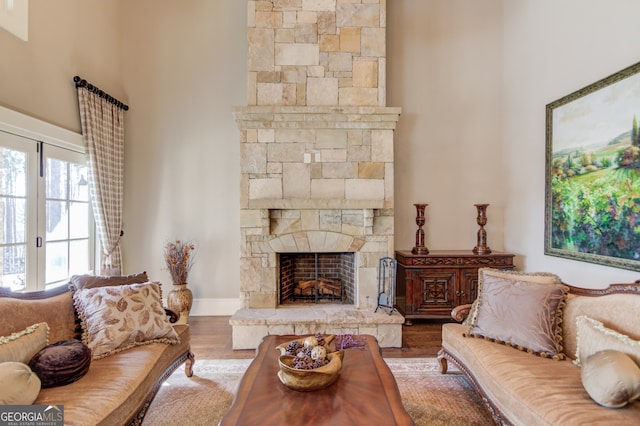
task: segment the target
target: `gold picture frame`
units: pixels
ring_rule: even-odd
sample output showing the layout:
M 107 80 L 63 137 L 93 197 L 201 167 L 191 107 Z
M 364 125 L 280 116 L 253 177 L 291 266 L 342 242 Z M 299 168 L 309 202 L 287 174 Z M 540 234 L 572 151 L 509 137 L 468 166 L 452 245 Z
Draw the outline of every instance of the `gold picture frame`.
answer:
M 640 271 L 640 62 L 546 105 L 546 159 L 545 212 L 545 254 L 636 271 Z

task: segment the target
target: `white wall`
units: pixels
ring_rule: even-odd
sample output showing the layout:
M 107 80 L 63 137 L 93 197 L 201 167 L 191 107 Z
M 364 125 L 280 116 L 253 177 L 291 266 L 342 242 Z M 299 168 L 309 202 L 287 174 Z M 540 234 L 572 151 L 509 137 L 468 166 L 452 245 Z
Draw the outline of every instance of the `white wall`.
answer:
M 503 35 L 502 0 L 469 1 L 465 0 L 387 0 L 388 16 L 387 62 L 388 66 L 388 105 L 402 107 L 402 114 L 398 123 L 395 146 L 396 249 L 410 249 L 415 245 L 416 215 L 415 203 L 427 203 L 425 233 L 427 247 L 431 250 L 446 249 L 472 250 L 477 243 L 477 211 L 473 204 L 488 203 L 488 245 L 495 251 L 504 249 L 503 226 L 505 205 L 503 155 L 501 147 L 503 82 Z
M 124 262 L 128 271 L 146 270 L 152 278 L 171 285 L 162 254 L 165 242 L 177 239 L 194 241 L 198 248 L 188 283 L 197 300 L 193 312 L 230 313 L 236 309 L 239 295 L 239 179 L 240 173 L 239 134 L 231 110 L 234 105 L 246 105 L 246 2 L 234 0 L 192 0 L 179 2 L 168 0 L 121 1 L 123 79 L 131 108 L 126 115 L 126 165 Z M 233 299 L 230 306 L 223 306 L 228 299 Z
M 119 10 L 117 2 L 97 0 L 30 0 L 29 5 L 29 41 L 25 42 L 0 28 L 0 105 L 75 132 L 81 132 L 76 91 L 72 76 L 78 75 L 109 91 L 111 95 L 126 102 L 120 71 L 119 33 L 117 23 Z
M 504 1 L 504 139 L 506 181 L 504 189 L 508 203 L 505 212 L 505 248 L 518 254 L 518 266 L 529 271 L 551 271 L 558 274 L 565 282 L 584 287 L 599 288 L 611 283 L 630 282 L 640 277 L 639 273 L 544 255 L 545 129 L 545 108 L 547 104 L 640 61 L 640 27 L 637 23 L 640 12 L 640 2 L 629 0 L 608 1 L 604 0 L 533 0 L 531 1 Z

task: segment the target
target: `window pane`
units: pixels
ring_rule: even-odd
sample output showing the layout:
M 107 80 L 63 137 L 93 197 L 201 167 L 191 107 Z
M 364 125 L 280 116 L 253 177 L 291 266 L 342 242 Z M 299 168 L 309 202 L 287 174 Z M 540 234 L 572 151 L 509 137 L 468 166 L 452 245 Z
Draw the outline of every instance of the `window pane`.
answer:
M 71 163 L 70 166 L 70 177 L 69 181 L 70 185 L 70 194 L 69 199 L 76 201 L 89 201 L 88 192 L 87 167 L 83 165 Z
M 13 290 L 23 290 L 26 286 L 26 246 L 27 218 L 26 214 L 27 178 L 27 152 L 0 146 L 0 286 L 9 287 Z
M 67 163 L 63 161 L 51 158 L 47 158 L 46 165 L 46 198 L 51 199 L 67 199 Z
M 26 153 L 21 151 L 14 150 L 4 147 L 0 147 L 0 194 L 22 197 L 26 196 L 26 172 L 27 168 L 26 161 Z
M 88 221 L 89 215 L 89 208 L 88 203 L 74 202 L 70 202 L 70 221 L 69 225 L 70 229 L 70 238 L 76 239 L 79 238 L 89 238 L 89 225 Z
M 47 284 L 68 278 L 68 241 L 61 242 L 47 243 L 46 246 L 46 264 L 45 283 Z
M 64 201 L 57 201 L 47 200 L 46 205 L 46 240 L 48 241 L 65 239 L 69 236 L 68 227 L 68 216 L 67 203 Z
M 89 241 L 87 238 L 82 240 L 70 241 L 70 267 L 68 275 L 71 276 L 75 274 L 84 274 L 89 273 L 90 269 L 89 260 Z
M 26 262 L 25 245 L 11 245 L 11 246 L 0 247 L 0 262 L 2 263 L 0 267 L 0 286 L 5 287 L 9 287 L 13 290 L 21 290 L 25 288 L 26 284 L 25 268 Z
M 62 283 L 74 274 L 89 273 L 93 262 L 91 258 L 92 254 L 91 243 L 92 239 L 90 206 L 89 202 L 87 174 L 88 168 L 83 164 L 83 159 L 63 151 L 47 147 L 45 151 L 47 168 L 44 185 L 46 189 L 46 232 L 45 243 L 46 251 L 45 274 L 45 283 L 47 288 Z
M 26 199 L 11 198 L 5 197 L 0 197 L 0 218 L 2 227 L 0 230 L 0 244 L 17 243 L 24 243 L 26 240 L 26 214 L 25 210 L 26 206 Z

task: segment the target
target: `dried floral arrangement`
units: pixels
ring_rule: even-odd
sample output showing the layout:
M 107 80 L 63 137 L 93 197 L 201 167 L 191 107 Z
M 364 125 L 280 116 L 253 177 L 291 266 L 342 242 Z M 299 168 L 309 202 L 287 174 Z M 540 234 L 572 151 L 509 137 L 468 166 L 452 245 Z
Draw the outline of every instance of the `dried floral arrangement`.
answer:
M 366 337 L 352 334 L 343 334 L 341 335 L 337 335 L 335 341 L 336 350 L 342 350 L 352 348 L 362 350 L 366 345 Z
M 293 368 L 309 370 L 325 366 L 330 362 L 327 356 L 330 352 L 342 351 L 346 349 L 353 349 L 362 350 L 366 345 L 366 339 L 362 336 L 352 334 L 334 335 L 329 335 L 325 336 L 321 332 L 303 339 L 294 340 L 282 345 L 278 346 L 283 355 L 291 355 L 295 357 L 292 361 L 290 366 Z
M 178 240 L 165 243 L 164 252 L 164 258 L 173 283 L 175 285 L 187 284 L 188 273 L 193 265 L 194 259 L 195 244 L 189 241 L 185 242 Z
M 326 365 L 330 362 L 327 357 L 327 353 L 325 337 L 322 334 L 318 333 L 314 336 L 310 336 L 306 338 L 301 342 L 298 340 L 293 340 L 286 345 L 285 352 L 286 355 L 293 355 L 296 357 L 292 360 L 291 367 L 293 368 L 309 370 L 321 367 Z

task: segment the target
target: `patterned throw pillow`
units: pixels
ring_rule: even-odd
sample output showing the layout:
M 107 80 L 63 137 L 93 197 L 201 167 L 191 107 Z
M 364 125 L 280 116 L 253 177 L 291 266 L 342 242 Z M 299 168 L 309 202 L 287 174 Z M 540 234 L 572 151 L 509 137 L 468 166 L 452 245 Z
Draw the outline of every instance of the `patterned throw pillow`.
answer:
M 548 273 L 526 274 L 492 270 L 481 270 L 482 278 L 477 304 L 477 311 L 472 313 L 471 326 L 465 336 L 483 338 L 505 344 L 529 353 L 558 360 L 565 359 L 562 350 L 562 314 L 568 290 L 567 286 L 563 285 L 559 277 Z
M 27 365 L 32 356 L 48 344 L 48 333 L 49 329 L 47 323 L 43 322 L 29 326 L 25 329 L 7 336 L 0 337 L 0 362 L 19 362 Z
M 98 359 L 135 346 L 159 342 L 171 344 L 179 343 L 179 338 L 169 321 L 162 305 L 160 282 L 149 283 L 133 284 L 117 286 L 99 287 L 89 289 L 77 290 L 73 293 L 74 302 L 82 324 L 83 332 L 82 340 L 92 351 L 92 358 Z

